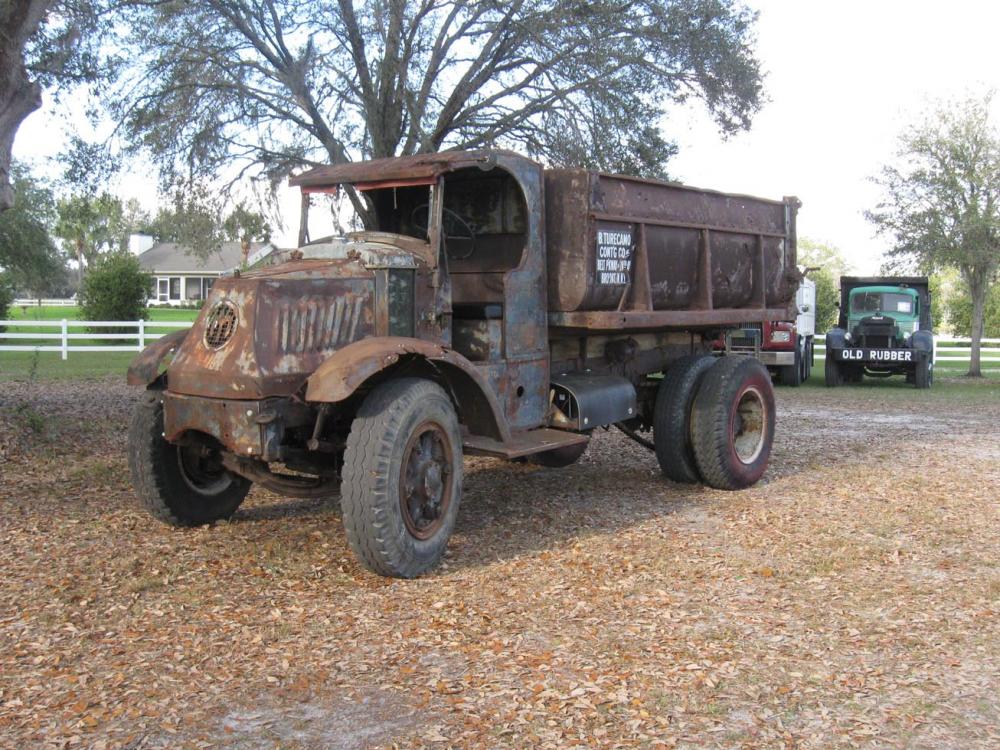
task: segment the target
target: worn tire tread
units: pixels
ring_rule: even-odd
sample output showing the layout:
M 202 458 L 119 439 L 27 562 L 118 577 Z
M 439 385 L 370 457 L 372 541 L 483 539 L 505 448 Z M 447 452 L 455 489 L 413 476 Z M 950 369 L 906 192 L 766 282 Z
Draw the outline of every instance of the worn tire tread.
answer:
M 417 378 L 404 378 L 383 383 L 369 394 L 360 407 L 351 427 L 344 456 L 341 497 L 342 516 L 348 541 L 355 555 L 372 572 L 385 576 L 407 578 L 416 577 L 437 563 L 444 551 L 444 546 L 432 561 L 408 558 L 391 537 L 391 525 L 388 514 L 398 509 L 398 501 L 386 495 L 389 473 L 398 471 L 394 454 L 402 424 L 413 405 L 436 397 L 447 406 L 452 420 L 451 431 L 453 437 L 458 435 L 458 423 L 446 393 L 434 382 Z M 461 493 L 461 439 L 453 447 L 457 458 L 454 478 L 455 490 L 450 511 L 454 518 Z
M 706 375 L 696 395 L 691 418 L 692 443 L 699 471 L 705 484 L 716 489 L 731 490 L 741 489 L 745 486 L 737 480 L 727 468 L 726 460 L 729 449 L 729 414 L 730 396 L 727 392 L 740 376 L 740 370 L 756 367 L 763 371 L 763 382 L 770 383 L 770 377 L 765 368 L 755 359 L 736 356 L 726 356 L 717 361 Z M 773 424 L 770 439 L 773 440 Z M 773 418 L 773 397 L 771 406 Z
M 157 453 L 163 442 L 163 412 L 162 400 L 155 391 L 148 391 L 133 409 L 128 436 L 128 462 L 135 492 L 144 509 L 158 520 L 175 527 L 189 527 L 201 525 L 232 516 L 248 494 L 251 483 L 240 477 L 235 477 L 226 504 L 215 513 L 207 513 L 195 516 L 182 512 L 181 506 L 176 503 L 177 491 L 171 484 L 167 471 Z
M 654 410 L 654 445 L 657 459 L 664 476 L 675 482 L 693 484 L 701 481 L 693 452 L 690 436 L 691 408 L 702 378 L 716 359 L 710 354 L 695 354 L 683 357 L 670 364 L 658 389 Z

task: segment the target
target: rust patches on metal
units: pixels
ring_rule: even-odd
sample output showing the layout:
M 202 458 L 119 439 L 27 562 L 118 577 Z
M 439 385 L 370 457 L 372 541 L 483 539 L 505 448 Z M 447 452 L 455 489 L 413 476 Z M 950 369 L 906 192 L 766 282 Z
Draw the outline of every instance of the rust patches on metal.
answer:
M 362 340 L 344 347 L 329 358 L 307 380 L 305 400 L 311 403 L 337 403 L 347 399 L 368 380 L 385 369 L 394 366 L 405 356 L 412 355 L 419 357 L 437 367 L 459 401 L 460 413 L 472 413 L 486 405 L 493 432 L 505 439 L 511 434 L 500 402 L 478 368 L 459 353 L 436 344 L 418 339 L 401 337 L 376 337 Z M 479 416 L 477 423 L 487 422 Z
M 177 349 L 189 334 L 189 328 L 165 334 L 149 345 L 131 362 L 127 372 L 127 382 L 131 385 L 148 385 L 158 378 L 160 365 L 166 357 Z
M 338 348 L 374 333 L 375 292 L 373 274 L 358 263 L 344 261 L 292 262 L 265 272 L 248 273 L 240 279 L 226 278 L 217 282 L 189 338 L 179 350 L 169 370 L 170 390 L 182 394 L 222 398 L 231 397 L 254 399 L 291 394 Z M 235 326 L 229 339 L 216 348 L 205 342 L 212 309 L 221 304 L 238 311 Z

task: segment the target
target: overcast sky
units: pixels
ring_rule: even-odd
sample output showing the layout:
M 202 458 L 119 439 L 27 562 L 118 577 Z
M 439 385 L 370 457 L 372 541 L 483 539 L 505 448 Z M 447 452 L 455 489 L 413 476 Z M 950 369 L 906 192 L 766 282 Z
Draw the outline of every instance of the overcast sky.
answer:
M 1000 1 L 952 0 L 948 3 L 893 0 L 822 2 L 815 0 L 753 0 L 748 4 L 760 10 L 758 52 L 767 73 L 766 94 L 769 102 L 754 121 L 752 130 L 722 142 L 712 122 L 695 108 L 672 117 L 666 126 L 667 135 L 677 140 L 682 150 L 670 167 L 672 176 L 696 186 L 776 197 L 796 194 L 804 203 L 799 215 L 799 235 L 841 247 L 858 272 L 877 272 L 884 243 L 874 238 L 862 212 L 876 203 L 878 191 L 868 180 L 893 153 L 896 137 L 905 123 L 920 115 L 936 99 L 1000 88 L 1000 58 L 997 35 L 1000 30 Z M 38 159 L 57 155 L 64 140 L 64 121 L 46 108 L 27 119 L 14 146 L 17 157 Z M 118 185 L 122 198 L 136 196 L 149 209 L 155 204 L 156 184 L 151 175 L 132 175 Z M 289 192 L 281 204 L 287 227 L 274 238 L 279 245 L 294 245 L 298 202 Z
M 879 270 L 884 242 L 874 238 L 862 212 L 876 203 L 879 189 L 868 180 L 893 153 L 897 136 L 907 122 L 919 117 L 935 100 L 1000 88 L 1000 3 L 995 0 L 935 2 L 882 0 L 826 2 L 811 0 L 758 0 L 749 4 L 759 9 L 759 53 L 767 73 L 766 92 L 770 102 L 756 118 L 751 131 L 721 143 L 708 118 L 693 116 L 670 133 L 680 143 L 680 153 L 671 166 L 673 176 L 690 184 L 773 197 L 796 195 L 804 202 L 799 214 L 799 235 L 837 245 L 861 274 Z

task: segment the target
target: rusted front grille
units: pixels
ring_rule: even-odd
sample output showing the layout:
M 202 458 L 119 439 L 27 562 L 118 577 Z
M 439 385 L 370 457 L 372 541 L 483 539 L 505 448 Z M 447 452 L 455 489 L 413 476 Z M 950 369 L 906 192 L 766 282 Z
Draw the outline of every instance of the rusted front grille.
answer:
M 282 353 L 295 354 L 332 349 L 342 344 L 354 341 L 364 301 L 362 296 L 346 293 L 333 300 L 326 298 L 306 298 L 284 306 L 278 311 L 278 344 Z
M 232 337 L 236 329 L 238 321 L 238 310 L 234 304 L 225 300 L 216 304 L 209 313 L 204 334 L 205 343 L 209 348 L 218 349 L 225 345 Z

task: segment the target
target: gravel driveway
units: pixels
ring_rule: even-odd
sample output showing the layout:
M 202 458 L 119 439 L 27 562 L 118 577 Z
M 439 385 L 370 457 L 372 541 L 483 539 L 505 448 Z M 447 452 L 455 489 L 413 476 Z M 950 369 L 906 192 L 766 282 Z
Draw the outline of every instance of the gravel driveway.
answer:
M 0 384 L 0 747 L 340 748 L 398 747 L 997 748 L 1000 744 L 1000 400 L 997 387 L 938 384 L 929 393 L 891 386 L 778 389 L 779 433 L 766 481 L 745 493 L 728 493 L 671 484 L 659 476 L 653 455 L 616 432 L 601 433 L 575 467 L 559 470 L 470 458 L 458 528 L 442 568 L 410 583 L 380 579 L 360 569 L 347 548 L 335 502 L 288 501 L 256 489 L 231 523 L 180 531 L 157 524 L 133 506 L 124 454 L 124 431 L 135 392 L 113 380 L 76 383 Z

